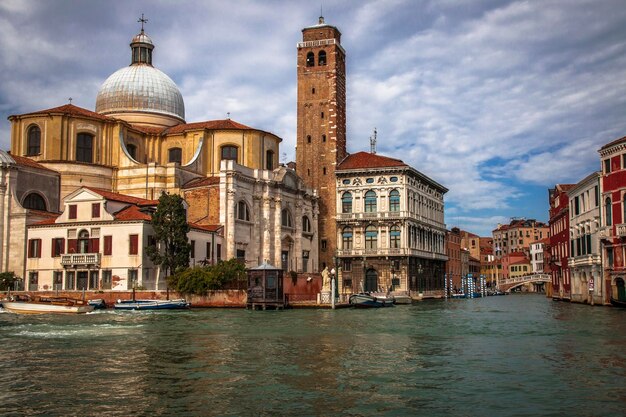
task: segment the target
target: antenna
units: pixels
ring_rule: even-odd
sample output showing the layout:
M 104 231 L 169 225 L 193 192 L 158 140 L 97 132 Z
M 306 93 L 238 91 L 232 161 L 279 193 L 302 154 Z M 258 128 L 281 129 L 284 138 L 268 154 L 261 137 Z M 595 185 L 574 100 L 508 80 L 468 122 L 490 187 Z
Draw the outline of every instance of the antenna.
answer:
M 375 127 L 374 130 L 372 137 L 371 135 L 370 138 L 370 144 L 371 148 L 370 153 L 375 154 L 376 154 L 376 149 L 377 135 L 377 131 Z

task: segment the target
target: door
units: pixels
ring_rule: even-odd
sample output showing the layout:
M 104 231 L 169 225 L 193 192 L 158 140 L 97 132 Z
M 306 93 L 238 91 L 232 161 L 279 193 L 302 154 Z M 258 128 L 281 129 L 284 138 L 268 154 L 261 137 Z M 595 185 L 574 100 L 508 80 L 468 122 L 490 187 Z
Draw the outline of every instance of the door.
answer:
M 77 290 L 81 290 L 85 289 L 85 291 L 88 287 L 88 272 L 86 271 L 79 271 L 77 274 Z
M 624 281 L 621 277 L 616 279 L 617 293 L 617 299 L 620 301 L 626 301 L 626 289 Z
M 370 269 L 366 271 L 364 290 L 366 292 L 373 292 L 377 291 L 378 287 L 377 273 L 375 269 Z

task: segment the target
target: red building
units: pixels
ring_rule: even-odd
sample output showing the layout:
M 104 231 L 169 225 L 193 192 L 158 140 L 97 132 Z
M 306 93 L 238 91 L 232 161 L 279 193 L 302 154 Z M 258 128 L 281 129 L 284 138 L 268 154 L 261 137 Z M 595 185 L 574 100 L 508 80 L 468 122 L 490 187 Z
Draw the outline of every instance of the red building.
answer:
M 601 224 L 600 233 L 604 271 L 605 303 L 610 302 L 610 297 L 621 300 L 626 301 L 624 278 L 626 271 L 624 256 L 626 248 L 626 199 L 626 136 L 607 144 L 599 150 L 602 163 L 601 188 Z
M 569 197 L 567 193 L 575 184 L 557 184 L 554 188 L 549 190 L 549 196 L 550 208 L 549 212 L 550 244 L 550 268 L 552 272 L 552 285 L 547 295 L 557 299 L 562 299 L 569 300 L 571 297 L 571 282 L 568 261 L 570 250 L 569 211 Z

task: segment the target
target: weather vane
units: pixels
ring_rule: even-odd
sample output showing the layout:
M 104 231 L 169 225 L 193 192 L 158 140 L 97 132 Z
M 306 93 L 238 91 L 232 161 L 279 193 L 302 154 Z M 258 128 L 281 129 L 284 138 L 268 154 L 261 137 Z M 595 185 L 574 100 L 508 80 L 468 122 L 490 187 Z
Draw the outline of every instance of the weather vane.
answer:
M 148 21 L 149 20 L 144 18 L 144 14 L 142 12 L 141 18 L 136 22 L 141 22 L 141 30 L 143 33 L 144 29 L 144 23 L 147 23 Z

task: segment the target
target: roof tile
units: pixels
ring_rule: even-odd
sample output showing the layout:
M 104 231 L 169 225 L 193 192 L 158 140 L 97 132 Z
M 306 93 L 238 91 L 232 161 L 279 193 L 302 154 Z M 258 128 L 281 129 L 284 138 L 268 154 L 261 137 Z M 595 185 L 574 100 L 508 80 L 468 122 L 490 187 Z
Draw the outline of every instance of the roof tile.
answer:
M 396 167 L 409 167 L 404 162 L 398 159 L 388 157 L 363 151 L 348 156 L 338 165 L 336 170 L 341 170 L 360 169 L 373 168 Z

